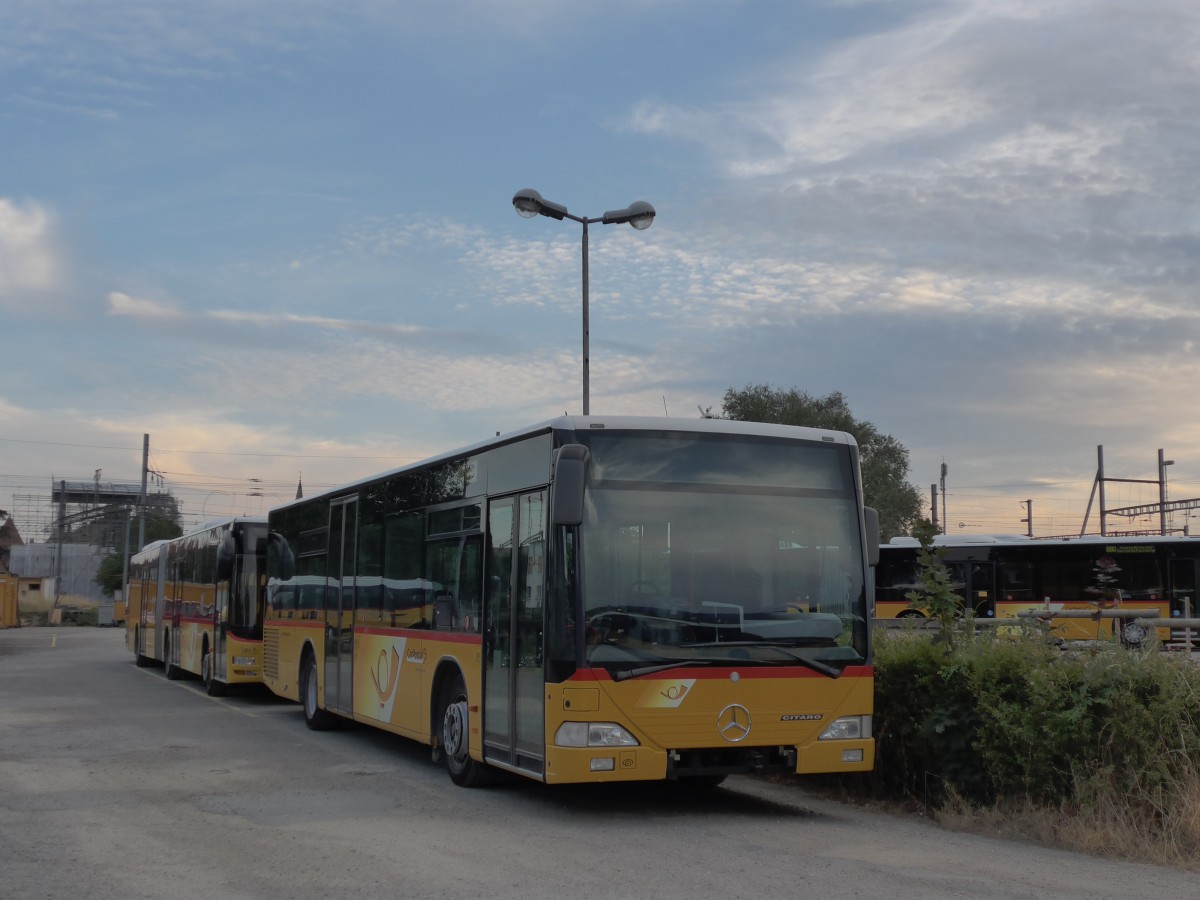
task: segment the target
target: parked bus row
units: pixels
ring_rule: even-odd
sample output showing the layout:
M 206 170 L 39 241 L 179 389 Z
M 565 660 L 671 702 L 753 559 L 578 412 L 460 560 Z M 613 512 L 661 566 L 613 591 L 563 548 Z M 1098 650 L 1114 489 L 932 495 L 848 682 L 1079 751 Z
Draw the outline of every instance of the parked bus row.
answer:
M 479 784 L 495 768 L 549 783 L 672 780 L 711 785 L 736 772 L 820 773 L 870 770 L 873 765 L 870 569 L 878 555 L 878 518 L 863 503 L 856 443 L 844 433 L 730 421 L 567 416 L 278 507 L 263 520 L 235 519 L 139 552 L 130 579 L 129 644 L 139 664 L 162 662 L 169 677 L 195 673 L 215 692 L 240 681 L 260 681 L 275 694 L 301 703 L 307 726 L 320 730 L 349 718 L 428 744 L 458 785 Z
M 161 664 L 172 681 L 190 674 L 202 679 L 210 695 L 222 694 L 230 684 L 260 683 L 267 532 L 267 519 L 242 517 L 214 523 L 177 539 L 152 542 L 131 558 L 126 588 L 126 640 L 138 666 Z
M 1185 622 L 1197 616 L 1196 591 L 1200 575 L 1200 539 L 1180 536 L 1093 536 L 1041 539 L 1016 536 L 938 535 L 933 542 L 967 610 L 977 619 L 1001 619 L 1031 614 L 1120 610 Z M 881 548 L 880 561 L 875 572 L 875 615 L 883 619 L 921 615 L 905 596 L 917 588 L 919 544 L 914 538 L 895 538 Z M 1123 620 L 1118 617 L 1092 621 L 1087 618 L 1058 616 L 1051 619 L 1055 634 L 1068 641 L 1118 637 Z M 1165 643 L 1182 642 L 1190 632 L 1181 625 L 1157 627 L 1158 638 Z

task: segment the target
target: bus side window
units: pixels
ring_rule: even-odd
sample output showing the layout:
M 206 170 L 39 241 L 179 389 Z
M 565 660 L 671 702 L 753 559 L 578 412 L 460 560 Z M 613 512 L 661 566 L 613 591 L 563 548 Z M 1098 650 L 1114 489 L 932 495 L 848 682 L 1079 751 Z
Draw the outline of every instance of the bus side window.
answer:
M 1037 599 L 1033 587 L 1031 562 L 1020 561 L 1003 563 L 998 566 L 999 582 L 998 589 L 999 599 L 1010 601 L 1033 601 Z
M 444 591 L 435 595 L 434 604 L 434 615 L 433 624 L 435 629 L 451 629 L 455 626 L 456 608 L 454 597 L 451 593 Z

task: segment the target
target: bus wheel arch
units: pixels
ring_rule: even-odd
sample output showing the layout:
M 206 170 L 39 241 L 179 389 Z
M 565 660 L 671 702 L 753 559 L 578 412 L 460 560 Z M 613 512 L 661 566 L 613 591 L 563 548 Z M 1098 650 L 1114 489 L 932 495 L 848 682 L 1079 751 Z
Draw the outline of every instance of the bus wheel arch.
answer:
M 896 615 L 896 619 L 925 619 L 926 617 L 921 611 L 913 609 L 907 609 L 900 612 Z
M 337 720 L 333 713 L 321 707 L 319 701 L 319 676 L 315 653 L 310 643 L 306 643 L 302 652 L 298 675 L 298 689 L 306 725 L 312 730 L 320 731 L 334 728 Z
M 476 787 L 487 783 L 489 772 L 486 764 L 470 756 L 469 700 L 464 677 L 456 664 L 447 662 L 440 665 L 435 675 L 431 697 L 431 740 L 434 760 L 443 763 L 452 781 L 461 787 Z
M 201 668 L 201 677 L 206 689 L 207 694 L 211 696 L 222 696 L 226 693 L 227 685 L 215 678 L 215 659 L 209 643 L 208 634 L 203 637 L 202 645 Z
M 141 641 L 142 633 L 140 628 L 135 628 L 134 633 L 134 643 L 135 665 L 139 668 L 143 668 L 148 667 L 152 664 L 153 660 L 141 652 Z

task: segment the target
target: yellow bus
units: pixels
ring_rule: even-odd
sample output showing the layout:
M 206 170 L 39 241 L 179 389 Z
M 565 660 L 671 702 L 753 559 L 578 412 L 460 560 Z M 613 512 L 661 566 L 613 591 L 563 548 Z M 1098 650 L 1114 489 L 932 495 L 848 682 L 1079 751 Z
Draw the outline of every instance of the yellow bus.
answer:
M 210 695 L 220 695 L 232 684 L 261 683 L 262 632 L 267 522 L 264 517 L 238 517 L 209 524 L 190 534 L 149 544 L 131 559 L 127 589 L 126 640 L 138 666 L 164 665 L 167 678 L 174 680 L 190 674 L 202 679 Z
M 707 786 L 740 772 L 824 773 L 870 770 L 874 760 L 868 569 L 878 551 L 878 519 L 862 502 L 857 445 L 844 433 L 720 420 L 566 416 L 271 510 L 263 660 L 264 682 L 276 694 L 301 703 L 308 727 L 322 730 L 348 718 L 426 743 L 457 785 L 478 785 L 496 768 L 552 784 L 672 779 Z
M 1153 613 L 1158 619 L 1177 619 L 1182 623 L 1196 615 L 1196 589 L 1200 574 L 1200 538 L 1177 536 L 1087 536 L 1071 538 L 1028 538 L 1020 535 L 937 535 L 934 543 L 951 575 L 954 587 L 977 619 L 1006 618 L 1025 613 L 1097 612 L 1108 609 Z M 919 617 L 905 595 L 916 587 L 919 545 L 915 538 L 900 537 L 883 546 L 876 574 L 876 615 L 880 618 Z M 1067 640 L 1121 639 L 1123 626 L 1128 630 L 1127 641 L 1134 644 L 1145 629 L 1129 619 L 1052 617 L 1053 634 Z M 1184 640 L 1185 628 L 1158 628 L 1158 637 L 1165 642 Z

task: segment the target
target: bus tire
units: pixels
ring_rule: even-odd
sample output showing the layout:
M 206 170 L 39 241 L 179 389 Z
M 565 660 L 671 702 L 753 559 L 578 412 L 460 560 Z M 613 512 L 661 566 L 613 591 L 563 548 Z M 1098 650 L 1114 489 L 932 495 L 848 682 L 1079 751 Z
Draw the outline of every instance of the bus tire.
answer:
M 201 676 L 205 686 L 206 692 L 209 696 L 224 696 L 227 691 L 227 685 L 217 680 L 214 674 L 214 665 L 213 654 L 208 648 L 206 641 L 203 650 L 201 669 Z
M 905 610 L 900 612 L 896 616 L 897 619 L 926 619 L 925 615 L 919 611 L 915 610 Z
M 135 667 L 144 668 L 149 667 L 154 661 L 140 652 L 140 641 L 141 637 L 140 630 L 135 630 L 134 641 Z
M 183 670 L 171 662 L 171 646 L 168 638 L 164 642 L 164 660 L 166 679 L 174 681 L 183 679 L 184 674 Z
M 310 651 L 304 655 L 299 679 L 300 697 L 306 725 L 311 730 L 320 731 L 329 730 L 336 725 L 336 717 L 327 710 L 320 708 L 318 697 L 319 682 L 317 668 L 314 655 Z
M 465 685 L 461 674 L 456 674 L 448 683 L 442 694 L 439 720 L 441 724 L 440 738 L 440 754 L 452 783 L 462 787 L 480 787 L 489 780 L 487 766 L 469 756 L 469 734 L 468 701 Z

